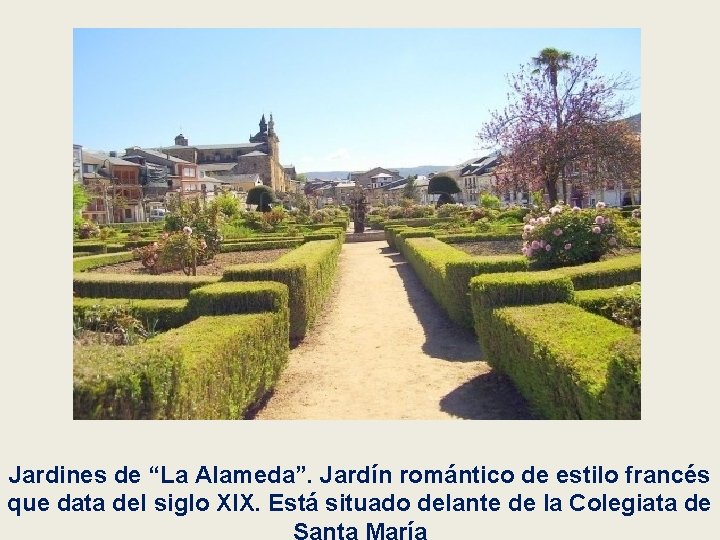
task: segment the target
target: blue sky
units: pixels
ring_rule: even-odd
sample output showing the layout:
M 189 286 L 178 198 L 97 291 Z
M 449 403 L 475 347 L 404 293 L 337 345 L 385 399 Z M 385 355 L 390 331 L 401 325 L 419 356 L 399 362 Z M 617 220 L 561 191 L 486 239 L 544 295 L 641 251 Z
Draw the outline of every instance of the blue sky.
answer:
M 640 113 L 640 29 L 75 29 L 73 37 L 73 141 L 92 150 L 121 150 L 134 145 L 153 147 L 171 144 L 181 130 L 191 144 L 243 143 L 257 131 L 260 115 L 273 113 L 280 142 L 280 158 L 284 165 L 294 164 L 299 172 L 455 164 L 475 156 L 480 151 L 476 133 L 491 111 L 503 107 L 507 100 L 507 77 L 546 46 L 598 58 L 600 72 L 610 75 L 625 71 L 638 81 L 638 88 L 626 95 L 634 101 L 627 114 Z

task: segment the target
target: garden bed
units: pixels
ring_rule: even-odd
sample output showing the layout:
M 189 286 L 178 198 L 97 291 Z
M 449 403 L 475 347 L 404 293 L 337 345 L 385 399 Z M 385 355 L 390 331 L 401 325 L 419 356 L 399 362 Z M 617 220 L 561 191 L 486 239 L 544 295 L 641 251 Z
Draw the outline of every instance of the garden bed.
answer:
M 209 261 L 207 265 L 201 265 L 197 266 L 197 276 L 221 276 L 226 267 L 252 263 L 267 263 L 272 262 L 293 249 L 271 249 L 258 251 L 220 253 L 215 255 L 213 259 Z M 119 274 L 145 274 L 149 275 L 152 273 L 138 260 L 100 267 L 87 271 L 91 272 L 108 273 Z M 185 275 L 181 269 L 175 271 L 162 273 L 161 275 Z
M 487 256 L 498 255 L 517 255 L 521 253 L 521 249 L 523 244 L 522 240 L 519 239 L 515 240 L 496 240 L 477 242 L 473 242 L 453 244 L 455 248 L 471 255 Z
M 517 255 L 521 253 L 523 241 L 519 239 L 517 240 L 502 240 L 475 242 L 461 243 L 453 244 L 453 247 L 471 255 L 480 256 L 507 255 Z M 635 254 L 641 252 L 640 248 L 632 247 L 621 247 L 603 256 L 600 260 L 605 260 L 616 257 Z

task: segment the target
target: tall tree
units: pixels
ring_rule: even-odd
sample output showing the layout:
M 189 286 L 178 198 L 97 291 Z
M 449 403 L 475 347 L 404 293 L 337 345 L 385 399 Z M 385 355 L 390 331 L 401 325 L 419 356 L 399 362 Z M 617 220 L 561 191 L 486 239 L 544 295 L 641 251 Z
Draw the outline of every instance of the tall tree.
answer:
M 89 197 L 86 190 L 82 184 L 75 182 L 73 184 L 73 221 L 75 226 L 82 222 L 82 216 L 81 214 L 89 202 Z
M 403 198 L 408 199 L 415 201 L 418 199 L 419 193 L 419 189 L 416 183 L 417 175 L 413 175 L 408 177 L 406 183 L 403 188 Z
M 554 48 L 545 48 L 540 51 L 539 56 L 532 58 L 532 64 L 537 67 L 533 71 L 534 74 L 541 73 L 549 82 L 552 88 L 555 107 L 555 120 L 558 131 L 561 130 L 562 122 L 562 118 L 559 98 L 557 89 L 558 81 L 558 72 L 569 67 L 569 65 L 572 60 L 572 54 L 567 51 L 560 51 Z M 563 171 L 561 175 L 563 199 L 567 203 L 567 186 L 566 177 Z
M 567 170 L 573 169 L 586 188 L 598 188 L 610 181 L 607 164 L 613 163 L 614 173 L 618 177 L 631 174 L 623 165 L 636 162 L 630 156 L 637 152 L 637 145 L 631 144 L 629 129 L 625 122 L 617 122 L 625 112 L 627 102 L 618 96 L 620 92 L 630 87 L 630 79 L 624 72 L 612 78 L 596 74 L 597 58 L 559 55 L 555 60 L 548 60 L 545 69 L 539 69 L 535 61 L 528 63 L 517 73 L 509 76 L 511 91 L 508 104 L 503 110 L 494 112 L 478 133 L 478 137 L 503 149 L 504 162 L 495 172 L 499 188 L 518 187 L 529 191 L 544 190 L 552 203 L 559 201 L 557 185 L 560 176 Z

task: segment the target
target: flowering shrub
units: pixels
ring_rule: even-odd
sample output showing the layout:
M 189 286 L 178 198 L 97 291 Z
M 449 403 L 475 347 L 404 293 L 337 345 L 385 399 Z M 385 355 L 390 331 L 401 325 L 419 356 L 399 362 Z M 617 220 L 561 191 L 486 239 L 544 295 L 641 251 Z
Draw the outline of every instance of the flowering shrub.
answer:
M 115 228 L 111 227 L 103 227 L 99 229 L 98 235 L 97 235 L 99 239 L 104 241 L 116 238 L 119 234 Z M 134 239 L 130 236 L 133 234 L 138 234 L 137 239 L 139 239 L 139 233 L 133 231 L 129 236 L 131 240 Z
M 474 228 L 476 232 L 489 232 L 492 228 L 489 218 L 482 218 L 474 221 Z
M 565 205 L 557 205 L 551 208 L 548 215 L 533 217 L 527 217 L 522 236 L 525 241 L 522 251 L 536 266 L 545 268 L 575 265 L 599 260 L 602 256 L 620 244 L 621 232 L 616 223 L 619 218 L 617 212 L 606 209 L 604 203 L 594 210 L 590 209 L 570 208 Z
M 324 208 L 324 209 L 317 210 L 313 212 L 311 216 L 313 223 L 331 223 L 335 216 L 335 214 L 333 211 Z
M 436 213 L 439 218 L 453 217 L 459 214 L 465 210 L 465 206 L 458 204 L 444 204 L 436 209 Z
M 480 220 L 484 219 L 488 221 L 491 221 L 497 218 L 499 214 L 498 210 L 482 207 L 473 209 L 468 217 L 469 222 L 473 223 Z
M 501 206 L 501 201 L 497 196 L 487 193 L 482 193 L 479 197 L 478 201 L 481 208 L 492 209 L 499 210 Z
M 387 218 L 392 219 L 402 218 L 404 215 L 404 209 L 399 206 L 394 205 L 388 207 L 386 212 Z
M 98 235 L 100 231 L 99 227 L 94 223 L 89 221 L 85 221 L 79 225 L 78 230 L 78 237 L 81 239 L 87 239 Z
M 433 216 L 435 212 L 433 206 L 419 205 L 414 204 L 405 208 L 403 213 L 403 217 L 408 218 L 418 218 L 429 217 Z
M 157 274 L 164 272 L 182 269 L 187 275 L 195 274 L 196 265 L 206 263 L 208 259 L 208 252 L 207 245 L 204 239 L 193 235 L 192 228 L 185 226 L 182 232 L 168 233 L 162 233 L 158 241 L 150 245 L 134 249 L 133 254 L 135 259 L 139 259 L 145 268 L 149 269 L 151 273 Z
M 515 205 L 506 208 L 500 212 L 500 219 L 507 219 L 508 221 L 523 222 L 525 216 L 531 213 L 529 209 Z
M 282 223 L 285 218 L 285 213 L 282 207 L 275 207 L 269 212 L 262 213 L 261 218 L 261 222 L 263 230 L 275 231 L 276 226 Z
M 174 200 L 168 203 L 168 212 L 165 218 L 165 230 L 171 233 L 182 231 L 186 227 L 191 228 L 193 239 L 204 242 L 205 246 L 202 257 L 203 261 L 210 259 L 219 251 L 222 238 L 220 234 L 218 220 L 219 207 L 215 205 L 207 205 L 204 209 L 196 198 L 192 201 L 183 201 L 179 202 Z

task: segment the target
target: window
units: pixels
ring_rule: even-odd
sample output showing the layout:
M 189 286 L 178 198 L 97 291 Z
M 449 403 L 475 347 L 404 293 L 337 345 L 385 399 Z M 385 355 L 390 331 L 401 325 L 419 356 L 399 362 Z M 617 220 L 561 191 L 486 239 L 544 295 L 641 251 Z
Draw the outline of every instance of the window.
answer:
M 195 177 L 195 169 L 191 167 L 183 167 L 182 170 L 182 176 L 185 177 Z
M 128 208 L 127 208 L 124 210 L 125 218 L 129 219 L 132 218 L 132 210 Z

